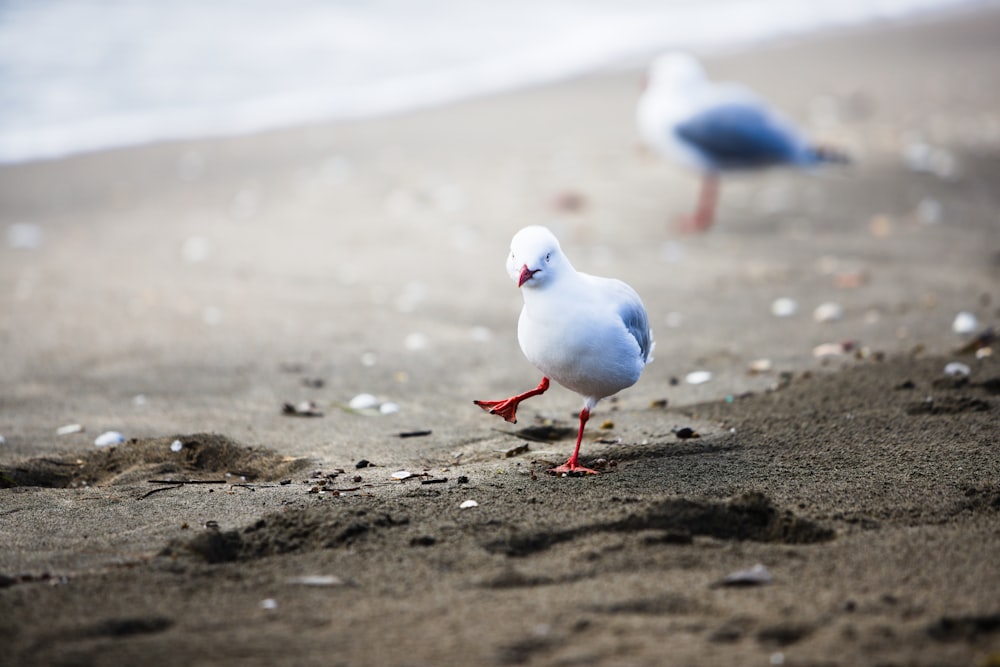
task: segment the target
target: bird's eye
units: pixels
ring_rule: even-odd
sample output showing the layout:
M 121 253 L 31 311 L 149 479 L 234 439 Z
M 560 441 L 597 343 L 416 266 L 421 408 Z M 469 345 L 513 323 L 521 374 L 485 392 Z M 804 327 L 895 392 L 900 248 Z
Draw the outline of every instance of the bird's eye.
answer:
M 551 253 L 547 253 L 549 254 L 546 254 L 545 259 L 546 262 L 550 262 L 551 258 Z

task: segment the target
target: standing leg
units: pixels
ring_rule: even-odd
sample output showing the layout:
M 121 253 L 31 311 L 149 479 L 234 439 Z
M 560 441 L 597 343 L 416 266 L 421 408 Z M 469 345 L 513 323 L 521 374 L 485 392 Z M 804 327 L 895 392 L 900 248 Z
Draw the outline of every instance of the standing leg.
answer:
M 589 469 L 579 464 L 579 452 L 585 427 L 590 415 L 591 406 L 589 404 L 584 406 L 580 413 L 580 424 L 574 452 L 565 464 L 551 469 L 548 472 L 555 475 L 570 474 L 600 474 L 595 470 Z
M 704 232 L 712 225 L 714 218 L 719 186 L 719 179 L 716 173 L 708 173 L 703 176 L 697 207 L 692 216 L 685 220 L 682 226 L 685 231 L 698 232 Z
M 536 388 L 510 398 L 499 401 L 489 401 L 475 400 L 474 403 L 491 414 L 496 414 L 502 417 L 507 421 L 511 423 L 516 423 L 516 411 L 520 402 L 528 398 L 544 393 L 549 387 L 549 379 L 543 376 L 540 382 Z

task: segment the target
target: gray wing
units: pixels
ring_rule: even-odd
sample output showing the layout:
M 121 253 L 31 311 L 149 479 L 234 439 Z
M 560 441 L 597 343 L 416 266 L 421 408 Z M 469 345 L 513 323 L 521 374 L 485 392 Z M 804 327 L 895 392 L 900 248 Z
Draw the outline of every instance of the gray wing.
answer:
M 629 333 L 634 337 L 639 346 L 642 359 L 645 363 L 651 361 L 654 344 L 652 332 L 650 328 L 647 313 L 637 293 L 625 283 L 620 283 L 622 290 L 622 296 L 629 298 L 623 300 L 618 312 Z
M 803 142 L 794 130 L 783 123 L 761 106 L 747 102 L 732 102 L 705 109 L 675 127 L 674 131 L 679 138 L 707 156 L 719 169 L 738 169 L 801 161 L 803 157 Z

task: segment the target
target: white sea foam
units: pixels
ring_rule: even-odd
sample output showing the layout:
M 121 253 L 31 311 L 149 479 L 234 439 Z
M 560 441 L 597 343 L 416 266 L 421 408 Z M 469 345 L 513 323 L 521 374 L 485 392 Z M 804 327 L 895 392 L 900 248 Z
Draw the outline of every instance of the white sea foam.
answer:
M 561 79 L 602 68 L 632 65 L 659 49 L 680 47 L 707 50 L 737 48 L 773 37 L 898 17 L 932 9 L 976 3 L 972 0 L 841 0 L 821 4 L 809 0 L 511 0 L 501 3 L 467 0 L 372 0 L 364 3 L 347 0 L 170 0 L 9 0 L 0 4 L 0 163 L 20 162 L 159 140 L 240 134 L 303 123 L 386 114 Z

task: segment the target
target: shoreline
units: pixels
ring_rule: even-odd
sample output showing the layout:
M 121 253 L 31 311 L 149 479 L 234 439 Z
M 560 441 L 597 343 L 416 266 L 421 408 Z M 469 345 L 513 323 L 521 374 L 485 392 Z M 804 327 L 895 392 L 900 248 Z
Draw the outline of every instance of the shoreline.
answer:
M 618 74 L 633 74 L 644 69 L 645 65 L 659 50 L 651 50 L 644 53 L 618 58 L 614 61 L 538 81 L 528 81 L 478 93 L 456 93 L 444 100 L 416 102 L 387 110 L 364 113 L 348 113 L 310 120 L 273 123 L 251 130 L 182 133 L 136 142 L 114 143 L 103 147 L 74 150 L 56 154 L 5 161 L 0 160 L 0 169 L 56 162 L 121 151 L 140 150 L 157 146 L 231 140 L 251 140 L 256 136 L 289 132 L 307 128 L 319 128 L 356 123 L 390 121 L 395 118 L 437 110 L 478 100 L 520 94 L 534 89 L 569 84 L 592 78 Z M 984 11 L 997 10 L 986 2 L 976 5 L 970 1 L 966 4 L 937 6 L 928 8 L 914 8 L 907 14 L 869 18 L 862 21 L 813 27 L 741 40 L 736 46 L 705 45 L 688 49 L 693 53 L 711 60 L 738 58 L 742 54 L 752 54 L 763 50 L 791 48 L 819 40 L 850 38 L 852 34 L 861 34 L 875 30 L 904 29 L 909 26 L 957 19 Z

